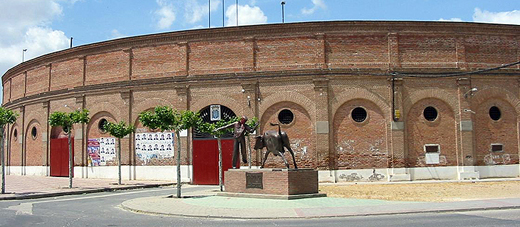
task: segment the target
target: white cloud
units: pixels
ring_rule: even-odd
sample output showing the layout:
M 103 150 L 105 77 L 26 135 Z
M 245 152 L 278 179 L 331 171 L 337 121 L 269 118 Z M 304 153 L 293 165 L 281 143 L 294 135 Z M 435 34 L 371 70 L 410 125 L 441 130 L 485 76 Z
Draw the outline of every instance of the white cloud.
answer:
M 200 5 L 197 0 L 187 0 L 185 3 L 185 19 L 188 23 L 192 24 L 201 21 L 204 16 L 208 16 L 208 3 Z M 217 0 L 213 0 L 212 2 L 211 0 L 211 12 L 213 12 L 217 10 L 221 2 Z
M 111 32 L 110 38 L 113 39 L 115 39 L 127 37 L 128 36 L 121 33 L 116 29 L 113 29 Z
M 460 18 L 452 18 L 448 19 L 440 18 L 439 21 L 447 21 L 458 22 L 462 22 L 462 19 Z
M 473 21 L 478 22 L 494 23 L 507 24 L 520 24 L 520 10 L 516 10 L 503 12 L 491 12 L 484 10 L 483 12 L 480 8 L 475 8 L 473 16 Z
M 2 75 L 9 69 L 22 62 L 22 49 L 28 49 L 25 53 L 25 60 L 69 47 L 69 40 L 63 31 L 55 30 L 50 27 L 51 22 L 62 15 L 62 7 L 56 2 L 64 2 L 57 0 L 2 0 L 2 11 L 0 15 L 0 75 Z
M 305 8 L 304 8 L 301 10 L 302 14 L 308 15 L 313 14 L 316 10 L 321 9 L 325 10 L 327 7 L 324 1 L 325 0 L 312 0 L 313 6 L 313 7 L 309 9 Z
M 160 29 L 167 29 L 171 27 L 176 18 L 176 16 L 174 10 L 173 4 L 165 0 L 156 0 L 156 2 L 159 6 L 160 8 L 159 9 L 155 11 L 155 15 L 159 18 L 157 23 L 157 27 Z
M 257 6 L 253 6 L 245 5 L 243 6 L 239 5 L 238 10 L 239 10 L 238 15 L 238 19 L 239 25 L 245 25 L 262 24 L 267 23 L 267 18 L 261 9 Z M 226 26 L 236 26 L 237 21 L 236 20 L 236 3 L 227 8 L 226 13 Z

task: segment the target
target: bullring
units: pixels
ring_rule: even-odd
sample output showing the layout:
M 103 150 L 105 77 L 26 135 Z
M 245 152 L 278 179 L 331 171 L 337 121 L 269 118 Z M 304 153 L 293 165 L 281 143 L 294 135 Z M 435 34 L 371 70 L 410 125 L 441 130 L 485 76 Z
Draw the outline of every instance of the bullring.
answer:
M 520 111 L 520 26 L 514 25 L 444 22 L 334 21 L 230 27 L 174 32 L 131 37 L 80 46 L 44 55 L 15 66 L 2 76 L 4 106 L 21 114 L 17 122 L 9 127 L 6 149 L 8 173 L 22 175 L 51 175 L 53 142 L 64 136 L 60 129 L 50 127 L 47 119 L 52 112 L 87 108 L 93 120 L 87 125 L 77 125 L 73 131 L 74 147 L 75 177 L 102 178 L 116 178 L 117 170 L 111 162 L 98 166 L 92 164 L 92 157 L 89 153 L 89 140 L 110 137 L 98 127 L 100 121 L 126 121 L 136 125 L 138 134 L 149 132 L 138 121 L 138 114 L 159 105 L 169 105 L 178 110 L 207 111 L 211 105 L 218 105 L 230 115 L 257 117 L 260 122 L 259 131 L 271 130 L 270 122 L 281 122 L 290 139 L 299 167 L 320 169 L 320 181 L 336 181 L 448 179 L 519 177 L 519 134 L 518 115 Z M 122 140 L 124 179 L 173 179 L 175 160 L 169 157 L 154 157 L 143 160 L 136 145 L 136 134 Z M 205 171 L 198 163 L 215 151 L 199 146 L 206 138 L 199 138 L 193 131 L 182 133 L 182 153 L 183 180 L 198 183 L 196 171 Z M 253 150 L 251 163 L 255 167 L 260 166 L 262 154 Z M 267 167 L 283 167 L 276 158 L 267 161 Z

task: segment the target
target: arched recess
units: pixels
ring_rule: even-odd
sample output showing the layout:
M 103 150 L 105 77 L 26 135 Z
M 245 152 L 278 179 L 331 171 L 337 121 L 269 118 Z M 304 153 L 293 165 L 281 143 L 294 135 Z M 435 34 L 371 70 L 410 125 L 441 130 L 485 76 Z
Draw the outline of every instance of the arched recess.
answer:
M 265 97 L 261 102 L 259 108 L 259 113 L 266 113 L 267 109 L 280 102 L 290 102 L 298 105 L 305 110 L 305 111 L 309 116 L 313 123 L 316 117 L 316 106 L 314 102 L 305 96 L 299 93 L 291 91 L 287 91 L 285 92 L 278 92 L 272 95 Z
M 22 133 L 20 130 L 19 124 L 18 123 L 14 123 L 11 127 L 10 134 L 10 144 L 9 142 L 10 147 L 8 150 L 7 156 L 8 161 L 8 165 L 13 166 L 21 166 L 22 164 Z
M 441 166 L 453 166 L 457 165 L 457 142 L 455 114 L 452 107 L 447 103 L 440 99 L 431 97 L 419 100 L 408 109 L 406 120 L 406 127 L 405 139 L 407 147 L 407 153 L 406 158 L 408 167 Z M 426 150 L 432 152 L 438 146 L 438 151 L 439 162 L 427 162 L 426 157 Z M 428 120 L 424 117 L 424 112 L 427 107 L 433 107 L 437 114 L 436 118 L 432 121 L 432 119 Z
M 457 110 L 458 100 L 456 95 L 451 95 L 447 92 L 441 89 L 423 89 L 418 91 L 415 91 L 407 95 L 403 102 L 403 106 L 404 110 L 403 115 L 403 119 L 406 120 L 407 115 L 414 104 L 415 104 L 421 100 L 429 98 L 434 98 L 442 101 L 448 106 L 451 111 L 455 113 Z
M 383 114 L 385 118 L 390 119 L 391 117 L 391 110 L 389 104 L 389 102 L 385 100 L 380 96 L 376 94 L 365 89 L 357 88 L 353 88 L 355 89 L 350 89 L 342 90 L 339 95 L 333 98 L 332 107 L 332 113 L 334 114 L 331 118 L 335 119 L 335 115 L 338 111 L 338 109 L 344 105 L 348 101 L 356 99 L 364 99 L 371 102 L 376 105 L 378 109 L 380 109 L 381 113 Z
M 293 114 L 293 121 L 287 124 L 281 124 L 281 129 L 287 133 L 290 141 L 292 150 L 294 151 L 297 164 L 299 168 L 316 168 L 316 134 L 314 128 L 314 123 L 312 115 L 302 106 L 297 103 L 286 101 L 281 101 L 267 108 L 262 112 L 259 124 L 260 132 L 264 132 L 268 130 L 278 130 L 278 126 L 271 126 L 270 123 L 280 123 L 279 119 L 279 115 L 282 110 L 290 110 Z M 284 168 L 285 166 L 281 158 L 271 154 L 268 158 L 265 167 L 270 168 Z M 286 152 L 285 157 L 292 167 L 292 158 L 288 152 Z
M 40 124 L 37 120 L 33 119 L 28 122 L 25 133 L 26 151 L 26 161 L 25 165 L 30 166 L 40 166 L 45 165 L 46 161 L 45 160 L 45 154 L 42 139 L 42 134 L 43 130 Z
M 503 89 L 495 88 L 481 90 L 471 99 L 471 110 L 475 111 L 474 118 L 475 153 L 476 157 L 474 159 L 475 165 L 496 165 L 519 164 L 518 135 L 518 126 L 519 100 Z M 492 107 L 497 108 L 499 113 L 494 112 L 493 120 L 490 111 Z
M 334 115 L 333 126 L 333 131 L 336 169 L 356 169 L 379 168 L 388 168 L 387 129 L 387 121 L 384 113 L 376 103 L 366 99 L 354 99 L 346 102 L 337 109 Z
M 237 116 L 241 116 L 244 114 L 243 105 L 240 105 L 238 101 L 230 97 L 218 94 L 216 94 L 211 96 L 199 99 L 199 101 L 195 102 L 191 105 L 191 109 L 194 111 L 198 111 L 210 105 L 215 104 L 223 105 L 227 107 L 233 111 Z
M 107 137 L 115 140 L 109 142 L 112 143 L 117 142 L 114 137 L 102 129 L 102 122 L 110 122 L 117 123 L 117 119 L 110 113 L 106 111 L 96 112 L 92 117 L 86 129 L 87 147 L 88 151 L 88 144 L 92 141 L 97 140 L 100 144 L 99 150 L 97 154 L 89 153 L 91 159 L 93 159 L 95 163 L 99 163 L 99 165 L 117 165 L 117 163 L 115 155 L 109 155 L 111 153 L 106 153 L 107 155 L 105 155 L 105 149 L 101 144 L 101 140 L 106 141 Z M 125 145 L 122 143 L 122 164 L 125 164 L 125 158 L 129 156 L 123 152 L 127 149 L 124 149 Z M 111 147 L 111 149 L 114 149 L 114 153 L 116 147 Z
M 157 98 L 153 98 L 151 99 L 147 99 L 138 103 L 134 104 L 132 107 L 132 113 L 134 125 L 137 127 L 140 122 L 138 121 L 139 119 L 139 114 L 145 111 L 149 111 L 154 109 L 157 106 L 172 106 L 172 103 L 165 99 Z

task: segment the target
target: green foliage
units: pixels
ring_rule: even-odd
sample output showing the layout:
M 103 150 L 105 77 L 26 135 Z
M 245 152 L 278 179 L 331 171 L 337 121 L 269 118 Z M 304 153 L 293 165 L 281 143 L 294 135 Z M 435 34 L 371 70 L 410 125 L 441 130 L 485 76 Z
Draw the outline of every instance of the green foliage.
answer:
M 197 113 L 187 110 L 179 112 L 167 106 L 156 106 L 153 112 L 147 111 L 139 114 L 139 120 L 144 126 L 149 128 L 153 130 L 158 129 L 162 131 L 171 130 L 178 131 L 195 127 L 198 125 L 200 117 L 198 111 Z
M 256 126 L 257 128 L 259 121 L 258 123 L 258 119 L 257 117 L 253 117 L 253 118 L 248 120 L 246 123 L 250 128 L 255 129 L 256 129 Z M 245 135 L 249 135 L 249 133 L 247 130 Z
M 12 124 L 16 121 L 18 114 L 15 113 L 11 110 L 7 109 L 3 107 L 0 107 L 0 127 L 3 127 L 8 124 Z
M 232 133 L 234 129 L 231 127 L 232 128 L 227 128 L 216 131 L 216 129 L 220 128 L 222 127 L 233 123 L 239 121 L 239 117 L 233 117 L 227 121 L 223 120 L 218 120 L 220 121 L 210 123 L 206 122 L 203 122 L 201 118 L 200 121 L 197 126 L 197 130 L 201 132 L 208 133 L 216 137 L 220 137 L 228 133 Z M 257 126 L 258 119 L 255 117 L 246 122 L 246 123 L 249 127 L 254 128 Z M 250 134 L 246 131 L 246 135 Z
M 132 125 L 127 125 L 124 121 L 120 121 L 120 122 L 116 124 L 117 123 L 108 122 L 105 124 L 104 129 L 111 135 L 115 137 L 120 139 L 128 135 L 133 132 L 135 132 L 135 127 Z
M 61 112 L 58 111 L 51 114 L 49 120 L 49 124 L 54 127 L 55 126 L 61 126 L 66 133 L 69 133 L 72 128 L 73 124 L 78 123 L 88 123 L 90 120 L 89 116 L 88 118 L 89 111 L 85 109 L 81 110 L 81 111 L 77 110 L 73 112 L 69 113 Z

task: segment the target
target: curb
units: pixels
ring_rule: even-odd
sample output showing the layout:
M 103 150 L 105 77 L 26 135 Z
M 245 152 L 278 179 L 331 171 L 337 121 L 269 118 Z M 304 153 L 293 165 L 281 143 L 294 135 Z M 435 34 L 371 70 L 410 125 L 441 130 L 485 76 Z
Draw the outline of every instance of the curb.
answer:
M 94 193 L 107 192 L 123 190 L 128 190 L 159 187 L 167 186 L 171 186 L 176 184 L 174 183 L 166 183 L 162 184 L 156 184 L 140 185 L 128 186 L 109 188 L 111 187 L 106 187 L 94 189 L 88 189 L 73 191 L 56 192 L 50 193 L 43 193 L 24 195 L 17 195 L 4 197 L 0 197 L 0 201 L 5 200 L 20 200 L 33 199 L 53 197 L 71 195 L 87 194 Z
M 372 216 L 393 215 L 415 214 L 426 213 L 439 213 L 462 212 L 474 211 L 491 210 L 499 210 L 520 209 L 520 206 L 516 205 L 512 206 L 490 207 L 478 207 L 472 208 L 450 209 L 417 210 L 413 211 L 391 212 L 370 213 L 348 214 L 341 215 L 319 216 L 290 217 L 245 217 L 229 216 L 204 215 L 178 214 L 171 213 L 167 213 L 147 211 L 136 209 L 126 206 L 123 201 L 120 205 L 121 209 L 140 214 L 151 215 L 157 215 L 178 217 L 195 218 L 204 218 L 227 219 L 254 220 L 268 220 L 291 219 L 320 219 L 331 218 L 354 217 Z

